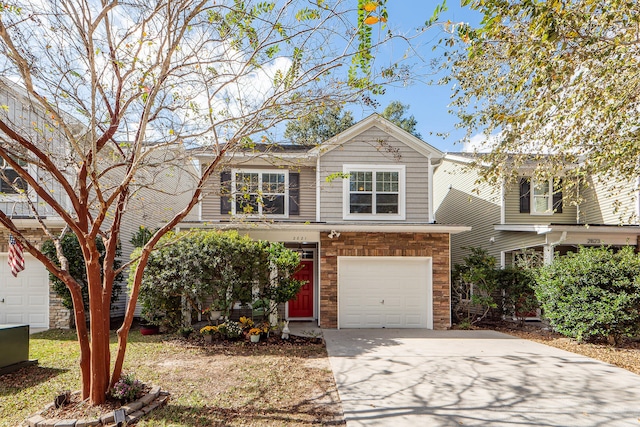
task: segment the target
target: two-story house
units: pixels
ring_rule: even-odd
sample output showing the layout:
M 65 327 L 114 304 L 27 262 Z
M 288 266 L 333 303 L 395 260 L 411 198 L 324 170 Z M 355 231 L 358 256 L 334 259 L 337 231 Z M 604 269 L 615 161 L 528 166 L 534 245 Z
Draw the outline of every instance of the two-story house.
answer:
M 450 326 L 450 236 L 470 228 L 463 226 L 438 224 L 434 222 L 433 177 L 435 167 L 444 154 L 378 115 L 374 114 L 316 147 L 283 146 L 238 152 L 226 157 L 224 167 L 211 181 L 206 195 L 200 203 L 197 222 L 183 222 L 180 227 L 185 229 L 201 227 L 239 230 L 254 238 L 282 242 L 301 253 L 303 261 L 298 277 L 308 282 L 295 299 L 286 304 L 284 317 L 291 320 L 314 320 L 324 328 L 420 328 L 443 329 Z M 214 156 L 205 150 L 194 150 L 193 155 L 203 168 Z
M 436 216 L 437 221 L 465 224 L 473 228 L 469 231 L 452 236 L 452 264 L 460 263 L 469 252 L 463 248 L 480 247 L 486 250 L 498 260 L 501 266 L 509 265 L 522 248 L 541 252 L 545 264 L 550 263 L 556 253 L 563 254 L 569 251 L 575 252 L 578 246 L 594 246 L 605 245 L 615 247 L 630 245 L 637 246 L 640 234 L 638 196 L 635 183 L 627 183 L 622 191 L 613 191 L 611 183 L 596 177 L 589 177 L 577 187 L 580 194 L 567 202 L 568 197 L 563 197 L 563 177 L 559 176 L 552 180 L 538 182 L 532 177 L 533 173 L 525 167 L 521 168 L 517 179 L 506 181 L 501 186 L 492 186 L 478 181 L 478 169 L 468 168 L 475 157 L 470 153 L 447 153 L 434 173 Z

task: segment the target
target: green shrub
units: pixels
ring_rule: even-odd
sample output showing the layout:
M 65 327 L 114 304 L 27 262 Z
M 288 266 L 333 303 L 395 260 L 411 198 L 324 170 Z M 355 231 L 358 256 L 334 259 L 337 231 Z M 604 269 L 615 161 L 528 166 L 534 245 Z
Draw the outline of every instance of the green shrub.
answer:
M 536 279 L 536 295 L 542 306 L 545 315 L 556 330 L 565 335 L 583 341 L 591 341 L 605 338 L 616 343 L 621 337 L 629 337 L 637 335 L 640 330 L 640 259 L 631 247 L 626 247 L 615 254 L 610 248 L 580 248 L 577 253 L 570 253 L 562 257 L 557 257 L 551 265 L 541 269 Z
M 474 324 L 485 318 L 491 310 L 498 306 L 493 296 L 498 288 L 496 261 L 495 257 L 488 255 L 487 251 L 480 248 L 462 248 L 470 250 L 470 255 L 464 258 L 464 263 L 455 265 L 452 274 L 452 310 L 456 323 Z
M 66 233 L 60 241 L 63 253 L 67 259 L 69 264 L 69 272 L 82 288 L 82 293 L 85 310 L 88 314 L 88 307 L 89 299 L 88 295 L 87 278 L 84 257 L 77 237 L 72 233 Z M 49 277 L 52 283 L 52 286 L 57 295 L 61 298 L 62 305 L 73 313 L 73 304 L 70 292 L 66 285 L 53 274 L 49 273 Z M 55 246 L 53 240 L 48 240 L 43 243 L 42 248 L 43 254 L 59 267 L 60 263 L 58 259 Z M 112 306 L 117 300 L 121 291 L 121 286 L 120 282 L 124 279 L 121 272 L 115 277 L 111 299 Z M 100 266 L 104 262 L 105 248 L 101 238 L 97 237 L 96 242 L 100 255 Z M 118 269 L 121 264 L 118 258 L 122 252 L 119 247 L 116 252 L 116 257 L 113 268 Z M 103 274 L 101 267 L 101 276 Z
M 143 277 L 139 298 L 144 316 L 153 323 L 176 329 L 185 323 L 182 312 L 183 303 L 187 303 L 194 312 L 208 306 L 230 308 L 236 302 L 246 305 L 262 298 L 281 303 L 293 298 L 304 283 L 290 278 L 301 261 L 299 254 L 285 248 L 283 244 L 255 241 L 234 231 L 201 230 L 175 234 L 170 232 L 160 240 L 157 250 L 150 255 Z M 135 259 L 139 254 L 139 249 L 131 255 Z M 269 315 L 268 310 L 264 310 L 264 316 Z M 135 262 L 130 271 L 135 271 Z
M 501 312 L 503 316 L 511 318 L 516 318 L 523 324 L 527 314 L 539 308 L 539 303 L 535 295 L 534 286 L 535 269 L 523 268 L 516 266 L 509 266 L 497 271 L 498 288 L 502 294 L 500 301 Z

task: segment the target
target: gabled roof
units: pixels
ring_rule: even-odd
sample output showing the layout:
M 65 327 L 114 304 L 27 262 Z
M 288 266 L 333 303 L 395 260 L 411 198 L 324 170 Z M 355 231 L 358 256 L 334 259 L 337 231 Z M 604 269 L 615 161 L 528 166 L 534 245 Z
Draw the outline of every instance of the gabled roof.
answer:
M 352 139 L 356 136 L 373 127 L 377 127 L 405 144 L 409 147 L 422 154 L 426 157 L 442 157 L 444 153 L 427 143 L 404 130 L 378 114 L 374 113 L 339 134 L 334 136 L 325 142 L 315 147 L 308 152 L 312 155 L 321 156 L 331 151 Z

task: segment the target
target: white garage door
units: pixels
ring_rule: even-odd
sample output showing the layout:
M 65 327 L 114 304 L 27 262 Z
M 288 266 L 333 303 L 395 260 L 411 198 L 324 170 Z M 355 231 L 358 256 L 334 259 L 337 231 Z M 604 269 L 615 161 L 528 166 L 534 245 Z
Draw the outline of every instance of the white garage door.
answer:
M 432 307 L 432 260 L 428 257 L 338 257 L 338 323 L 340 328 L 433 328 Z
M 49 328 L 49 286 L 48 273 L 44 266 L 37 260 L 29 255 L 25 254 L 25 270 L 19 273 L 16 278 L 12 275 L 7 262 L 7 253 L 0 254 L 0 324 L 28 324 L 32 327 L 43 328 Z

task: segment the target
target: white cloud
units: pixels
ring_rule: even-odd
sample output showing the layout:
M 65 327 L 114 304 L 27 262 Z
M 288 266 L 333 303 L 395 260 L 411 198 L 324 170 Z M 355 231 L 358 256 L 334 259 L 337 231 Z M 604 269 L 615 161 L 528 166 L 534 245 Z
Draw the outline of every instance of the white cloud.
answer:
M 479 133 L 470 137 L 468 140 L 464 141 L 463 152 L 468 152 L 487 153 L 492 151 L 495 146 L 496 146 L 501 135 L 500 133 L 492 134 L 488 136 L 483 133 Z

